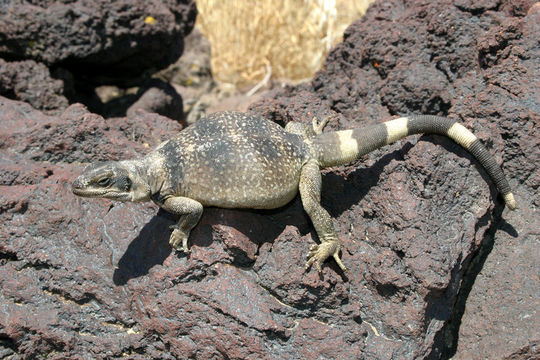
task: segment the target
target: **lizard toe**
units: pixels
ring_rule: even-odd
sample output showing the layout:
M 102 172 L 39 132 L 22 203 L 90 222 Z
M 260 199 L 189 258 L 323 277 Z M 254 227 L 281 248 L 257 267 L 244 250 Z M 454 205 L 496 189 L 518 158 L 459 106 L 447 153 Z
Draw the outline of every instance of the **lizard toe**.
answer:
M 342 271 L 346 271 L 347 269 L 341 260 L 339 256 L 340 246 L 338 241 L 327 241 L 320 244 L 311 246 L 311 247 L 307 255 L 308 261 L 306 262 L 305 269 L 307 270 L 314 264 L 320 274 L 322 271 L 322 265 L 326 259 L 332 256 Z

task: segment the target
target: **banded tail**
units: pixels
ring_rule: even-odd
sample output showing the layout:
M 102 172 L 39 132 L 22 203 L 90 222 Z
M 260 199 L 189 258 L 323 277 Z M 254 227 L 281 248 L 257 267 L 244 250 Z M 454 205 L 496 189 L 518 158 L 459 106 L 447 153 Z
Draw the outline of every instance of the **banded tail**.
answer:
M 421 133 L 445 135 L 459 144 L 474 156 L 487 172 L 504 198 L 506 205 L 512 210 L 516 209 L 517 205 L 507 180 L 502 170 L 493 157 L 475 135 L 455 120 L 431 115 L 417 115 L 396 119 L 372 126 L 357 129 L 324 133 L 313 139 L 313 147 L 317 151 L 321 167 L 328 167 L 347 164 L 370 152 L 410 135 Z

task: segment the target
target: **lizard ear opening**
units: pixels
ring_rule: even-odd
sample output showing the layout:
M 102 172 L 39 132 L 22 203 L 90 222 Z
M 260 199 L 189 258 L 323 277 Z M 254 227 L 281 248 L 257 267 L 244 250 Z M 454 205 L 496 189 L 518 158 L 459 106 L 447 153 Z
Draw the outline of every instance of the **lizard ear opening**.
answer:
M 126 177 L 126 179 L 125 190 L 127 191 L 131 190 L 132 186 L 132 182 L 130 178 L 128 177 Z
M 127 192 L 131 190 L 132 186 L 132 180 L 127 176 L 121 176 L 116 181 L 118 189 L 120 189 L 123 191 Z

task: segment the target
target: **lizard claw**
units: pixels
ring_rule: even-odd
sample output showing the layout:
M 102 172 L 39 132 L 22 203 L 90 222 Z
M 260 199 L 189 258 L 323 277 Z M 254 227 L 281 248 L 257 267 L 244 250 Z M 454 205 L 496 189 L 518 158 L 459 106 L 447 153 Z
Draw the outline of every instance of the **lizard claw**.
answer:
M 347 269 L 339 257 L 340 245 L 338 241 L 334 240 L 335 241 L 326 241 L 320 244 L 312 245 L 307 255 L 308 261 L 306 262 L 305 269 L 308 270 L 313 263 L 320 274 L 322 271 L 322 264 L 328 257 L 332 256 L 342 271 L 346 271 Z
M 175 250 L 183 252 L 189 255 L 190 251 L 187 244 L 188 240 L 188 235 L 183 232 L 179 229 L 177 225 L 173 225 L 170 228 L 174 229 L 170 236 L 169 243 Z

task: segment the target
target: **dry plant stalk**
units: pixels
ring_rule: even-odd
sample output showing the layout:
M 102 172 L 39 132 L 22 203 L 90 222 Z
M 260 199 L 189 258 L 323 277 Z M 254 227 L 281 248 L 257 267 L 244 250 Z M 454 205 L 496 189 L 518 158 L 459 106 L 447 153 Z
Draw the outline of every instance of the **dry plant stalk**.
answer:
M 214 77 L 217 81 L 236 85 L 255 84 L 271 74 L 271 78 L 298 81 L 309 78 L 320 68 L 327 53 L 333 45 L 341 40 L 344 29 L 353 21 L 362 16 L 372 0 L 285 0 L 281 1 L 263 0 L 246 1 L 242 0 L 198 0 L 197 5 L 199 13 L 197 23 L 198 27 L 211 43 L 211 64 Z

